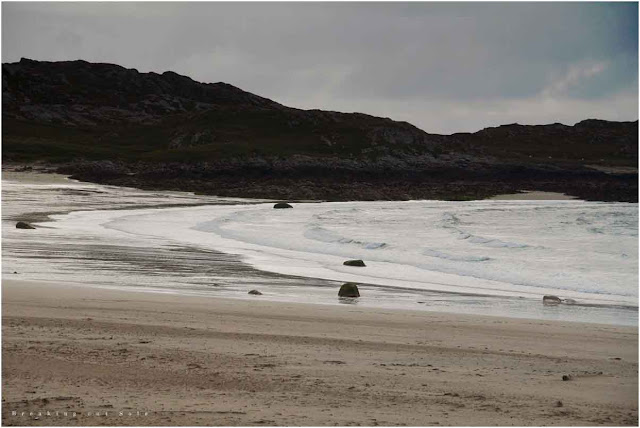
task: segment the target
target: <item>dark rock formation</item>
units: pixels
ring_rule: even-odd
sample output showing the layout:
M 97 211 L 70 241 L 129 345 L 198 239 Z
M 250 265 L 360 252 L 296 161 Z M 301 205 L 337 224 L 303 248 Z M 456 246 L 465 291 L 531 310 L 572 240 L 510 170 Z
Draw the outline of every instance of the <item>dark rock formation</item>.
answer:
M 72 126 L 131 123 L 142 124 L 157 124 L 165 116 L 206 111 L 213 106 L 232 106 L 279 107 L 277 103 L 241 90 L 226 83 L 215 83 L 203 84 L 172 72 L 158 73 L 140 73 L 134 69 L 127 69 L 117 65 L 87 62 L 82 60 L 54 62 L 36 61 L 22 58 L 20 62 L 3 64 L 3 111 L 3 115 L 13 118 Z
M 558 304 L 574 305 L 578 303 L 575 300 L 570 298 L 562 299 L 556 296 L 550 295 L 545 295 L 543 298 L 543 304 L 546 305 L 560 305 Z
M 356 283 L 346 283 L 341 286 L 341 287 L 338 294 L 339 297 L 352 297 L 350 298 L 360 297 L 360 294 Z
M 362 267 L 366 267 L 365 263 L 361 260 L 348 260 L 344 262 L 343 265 L 350 266 Z
M 543 304 L 546 305 L 557 305 L 561 303 L 562 301 L 559 297 L 551 295 L 545 295 L 543 298 Z
M 36 229 L 35 227 L 25 222 L 21 221 L 20 221 L 16 223 L 16 228 L 21 229 Z
M 253 295 L 262 295 L 262 293 L 260 291 L 256 290 L 252 290 L 248 292 L 248 294 Z
M 280 209 L 293 208 L 290 204 L 286 203 L 276 203 L 273 208 L 276 209 Z

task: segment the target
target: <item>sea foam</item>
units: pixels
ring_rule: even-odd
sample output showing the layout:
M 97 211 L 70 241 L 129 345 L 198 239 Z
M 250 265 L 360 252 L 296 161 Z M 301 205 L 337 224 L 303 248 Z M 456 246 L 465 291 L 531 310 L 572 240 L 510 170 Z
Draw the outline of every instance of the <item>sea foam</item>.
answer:
M 486 201 L 464 202 L 413 201 L 409 202 L 359 202 L 296 204 L 292 210 L 273 210 L 271 204 L 232 206 L 215 206 L 145 210 L 129 215 L 121 214 L 100 223 L 107 229 L 158 238 L 241 255 L 249 263 L 260 269 L 287 274 L 341 281 L 354 281 L 401 288 L 537 298 L 544 294 L 554 294 L 586 302 L 637 305 L 638 252 L 637 239 L 638 204 L 571 201 Z M 342 261 L 353 258 L 366 260 L 367 268 L 356 269 L 341 265 Z

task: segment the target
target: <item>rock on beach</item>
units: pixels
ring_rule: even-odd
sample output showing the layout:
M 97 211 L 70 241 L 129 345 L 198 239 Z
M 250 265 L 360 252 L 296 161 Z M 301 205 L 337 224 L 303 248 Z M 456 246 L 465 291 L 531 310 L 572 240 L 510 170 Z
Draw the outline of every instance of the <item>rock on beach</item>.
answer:
M 16 228 L 21 229 L 36 229 L 35 227 L 25 222 L 21 221 L 20 221 L 16 224 Z
M 562 302 L 560 298 L 556 296 L 550 295 L 545 295 L 543 298 L 543 304 L 546 305 L 558 305 Z
M 361 260 L 348 260 L 344 262 L 343 265 L 350 266 L 362 267 L 366 267 L 365 263 Z
M 280 209 L 293 208 L 290 204 L 286 203 L 276 203 L 273 208 L 276 209 Z
M 360 297 L 360 294 L 356 283 L 346 283 L 341 286 L 341 287 L 338 294 L 339 297 Z

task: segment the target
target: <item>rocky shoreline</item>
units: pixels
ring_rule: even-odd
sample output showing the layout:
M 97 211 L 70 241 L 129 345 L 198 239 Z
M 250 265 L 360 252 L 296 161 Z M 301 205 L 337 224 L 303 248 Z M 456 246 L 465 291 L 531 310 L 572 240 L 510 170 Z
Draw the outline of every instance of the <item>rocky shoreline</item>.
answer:
M 58 172 L 81 181 L 151 190 L 185 191 L 216 196 L 287 200 L 346 201 L 355 200 L 407 200 L 411 199 L 466 200 L 484 199 L 501 194 L 530 190 L 564 193 L 584 200 L 614 202 L 638 202 L 638 173 L 610 174 L 591 169 L 555 170 L 536 169 L 515 165 L 483 169 L 442 168 L 430 171 L 356 171 L 327 164 L 324 168 L 306 169 L 283 168 L 267 170 L 240 163 L 234 168 L 221 169 L 219 165 L 205 164 L 131 164 L 108 161 L 78 161 L 65 164 L 8 164 L 3 168 L 17 170 L 35 169 L 41 172 Z

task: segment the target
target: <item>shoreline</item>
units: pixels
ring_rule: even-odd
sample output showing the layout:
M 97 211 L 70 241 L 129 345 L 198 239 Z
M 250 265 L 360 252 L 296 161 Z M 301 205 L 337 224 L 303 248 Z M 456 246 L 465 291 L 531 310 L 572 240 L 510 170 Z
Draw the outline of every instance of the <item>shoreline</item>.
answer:
M 8 425 L 94 425 L 98 424 L 119 425 L 387 425 L 637 425 L 638 327 L 558 322 L 454 314 L 263 301 L 195 297 L 121 291 L 29 281 L 3 280 L 3 424 Z M 47 409 L 85 412 L 76 418 L 12 416 L 11 411 L 35 411 Z M 148 416 L 87 416 L 87 411 L 148 411 Z M 572 381 L 562 381 L 562 375 L 572 375 Z
M 2 172 L 2 179 L 30 184 L 54 184 L 77 183 L 83 183 L 83 181 L 72 179 L 70 175 L 52 172 L 48 169 L 43 170 L 17 171 L 15 166 L 12 167 L 3 165 Z M 558 192 L 552 192 L 532 190 L 520 190 L 515 193 L 505 193 L 487 197 L 482 199 L 477 199 L 478 201 L 485 200 L 529 200 L 533 201 L 540 200 L 582 200 L 577 197 Z M 291 200 L 288 202 L 303 203 L 315 203 L 328 202 L 324 200 Z M 261 201 L 271 201 L 251 198 L 244 198 L 242 199 Z M 87 183 L 100 184 L 95 182 L 86 181 Z M 185 192 L 183 193 L 192 194 L 194 192 Z
M 91 295 L 102 298 L 107 294 L 122 294 L 121 298 L 130 295 L 127 301 L 155 301 L 157 296 L 161 301 L 168 299 L 174 302 L 190 302 L 213 303 L 214 300 L 220 303 L 232 304 L 232 302 L 248 302 L 252 304 L 271 306 L 275 305 L 296 308 L 303 310 L 311 308 L 335 308 L 339 311 L 353 311 L 375 315 L 379 313 L 413 316 L 439 316 L 455 318 L 459 317 L 472 319 L 479 318 L 489 322 L 493 320 L 504 322 L 539 323 L 544 326 L 548 323 L 573 324 L 577 326 L 585 324 L 605 328 L 638 329 L 638 326 L 620 325 L 592 322 L 553 320 L 546 320 L 531 318 L 518 318 L 498 315 L 472 314 L 408 309 L 389 307 L 356 306 L 347 304 L 343 305 L 328 304 L 320 302 L 281 301 L 265 299 L 259 296 L 237 297 L 197 294 L 182 294 L 175 290 L 161 291 L 151 290 L 143 288 L 122 287 L 100 284 L 92 284 L 80 281 L 63 283 L 58 281 L 10 279 L 3 277 L 2 282 L 6 289 L 14 291 L 23 288 L 39 289 L 45 294 L 52 290 L 85 296 Z
M 591 317 L 596 316 L 596 322 L 606 323 L 610 325 L 634 325 L 637 321 L 637 307 L 620 303 L 600 304 L 596 302 L 565 305 L 555 308 L 545 308 L 541 302 L 542 296 L 520 300 L 515 296 L 496 296 L 480 292 L 434 291 L 394 286 L 390 289 L 402 294 L 387 302 L 388 286 L 357 280 L 366 293 L 358 303 L 359 308 L 395 309 L 485 315 L 491 312 L 499 316 L 527 319 L 591 322 Z M 300 301 L 304 303 L 316 303 L 332 306 L 339 305 L 336 300 L 337 288 L 342 282 L 335 279 L 320 279 L 316 277 L 259 270 L 248 260 L 243 260 L 232 253 L 221 253 L 214 258 L 237 265 L 231 279 L 223 281 L 224 286 L 219 288 L 185 289 L 173 286 L 174 294 L 212 294 L 220 298 L 248 299 L 247 291 L 252 288 L 270 291 L 262 298 L 277 302 Z M 125 264 L 129 258 L 145 258 L 144 253 L 136 253 L 118 250 L 114 247 L 103 246 L 111 243 L 107 242 L 98 248 L 94 243 L 83 252 L 79 260 L 94 259 L 107 250 L 111 253 L 108 260 Z M 3 178 L 27 184 L 75 184 L 63 176 L 32 172 L 15 172 Z M 563 195 L 524 191 L 518 194 L 503 196 L 519 200 L 562 199 L 567 197 Z M 179 258 L 171 264 L 176 266 L 182 262 L 192 251 L 189 246 L 160 254 L 161 258 Z M 252 272 L 270 285 L 261 289 L 261 283 L 242 290 L 245 281 L 238 281 L 243 271 L 247 276 Z M 296 281 L 303 282 L 311 287 L 303 295 L 289 292 L 287 285 Z M 149 287 L 146 291 L 160 293 L 170 292 L 170 288 L 155 287 L 147 281 L 138 287 Z M 136 285 L 125 281 L 120 284 L 109 279 L 113 284 L 103 283 L 109 287 L 117 287 L 125 290 Z M 26 214 L 17 214 L 4 218 L 8 220 L 31 218 Z M 194 266 L 184 272 L 188 274 L 199 269 L 210 269 L 204 265 Z M 79 209 L 86 210 L 88 206 L 76 207 L 79 201 L 74 201 L 69 212 Z M 40 273 L 25 279 L 39 280 L 47 278 Z M 102 204 L 91 209 L 110 209 L 109 204 Z M 166 265 L 158 265 L 159 272 L 165 273 Z M 136 209 L 157 207 L 132 205 Z M 194 201 L 184 206 L 199 206 L 193 203 L 199 197 L 193 197 Z M 99 283 L 101 279 L 94 278 L 90 280 Z M 181 207 L 170 203 L 167 207 Z M 76 247 L 73 251 L 78 252 L 82 247 Z M 39 218 L 48 213 L 38 213 Z M 37 249 L 39 254 L 47 255 Z M 323 285 L 335 285 L 328 288 Z M 156 203 L 162 199 L 155 198 Z M 136 189 L 128 189 L 135 193 Z M 500 301 L 489 302 L 496 299 Z
M 53 184 L 82 183 L 101 184 L 97 182 L 76 180 L 71 178 L 71 175 L 52 172 L 48 169 L 43 170 L 17 171 L 15 166 L 12 168 L 7 166 L 3 166 L 2 173 L 2 180 L 15 181 L 27 184 Z M 515 193 L 504 193 L 479 199 L 476 201 L 489 200 L 528 200 L 532 201 L 547 200 L 583 200 L 565 193 L 533 190 L 520 190 Z M 317 203 L 328 202 L 325 200 L 300 200 L 292 199 L 288 202 L 297 203 Z M 248 201 L 265 202 L 277 200 L 248 198 L 238 197 L 240 199 L 245 199 Z M 185 191 L 178 191 L 178 192 L 200 196 L 196 193 Z M 131 187 L 132 189 L 143 190 L 154 190 Z M 218 196 L 216 195 L 201 195 L 204 196 Z M 348 202 L 355 202 L 358 200 L 353 200 Z
M 71 290 L 77 290 L 83 294 L 85 289 L 94 290 L 98 295 L 101 291 L 127 294 L 132 293 L 138 295 L 135 299 L 141 299 L 145 296 L 166 296 L 175 299 L 201 299 L 205 301 L 217 300 L 224 302 L 258 302 L 273 305 L 325 308 L 351 308 L 364 313 L 377 313 L 381 312 L 402 313 L 406 312 L 410 315 L 442 316 L 496 319 L 502 322 L 560 323 L 573 324 L 577 327 L 585 324 L 602 327 L 639 328 L 637 324 L 620 324 L 589 321 L 508 316 L 510 315 L 448 311 L 435 308 L 410 308 L 403 306 L 389 306 L 363 305 L 360 297 L 358 300 L 342 299 L 337 296 L 338 286 L 332 287 L 329 293 L 337 299 L 330 301 L 318 301 L 279 299 L 264 293 L 257 297 L 248 293 L 236 295 L 207 293 L 207 290 L 184 290 L 169 288 L 165 289 L 157 288 L 122 286 L 107 284 L 88 283 L 84 281 L 67 281 L 19 279 L 7 278 L 3 275 L 2 284 L 9 284 L 13 289 L 21 285 L 57 288 L 61 287 Z M 458 296 L 462 297 L 498 299 L 503 300 L 518 300 L 518 297 L 489 295 L 435 291 L 434 294 Z M 627 305 L 589 304 L 576 304 L 570 306 L 576 307 L 599 309 L 613 308 L 638 312 L 638 307 Z M 315 280 L 324 281 L 318 278 L 302 277 L 301 279 L 311 281 Z M 359 284 L 361 289 L 371 284 Z M 410 288 L 402 291 L 415 291 Z M 394 291 L 398 288 L 392 287 Z
M 637 172 L 631 173 L 626 169 L 605 168 L 584 167 L 581 173 L 572 178 L 552 175 L 544 179 L 532 177 L 515 179 L 507 183 L 499 176 L 471 176 L 464 178 L 453 176 L 414 180 L 395 178 L 388 180 L 365 176 L 341 177 L 326 179 L 303 175 L 299 177 L 278 176 L 258 178 L 233 175 L 214 175 L 205 180 L 196 177 L 186 178 L 163 178 L 163 173 L 148 171 L 144 168 L 139 172 L 134 166 L 118 165 L 114 171 L 115 164 L 107 162 L 110 167 L 103 171 L 97 162 L 81 165 L 34 162 L 20 163 L 13 162 L 2 165 L 3 174 L 8 171 L 64 174 L 80 182 L 132 188 L 150 191 L 176 191 L 205 196 L 231 197 L 280 201 L 313 202 L 431 200 L 454 201 L 484 200 L 502 196 L 522 194 L 522 189 L 531 189 L 535 192 L 563 195 L 587 201 L 637 203 Z M 595 174 L 590 185 L 585 185 L 585 174 Z M 602 172 L 603 168 L 610 172 Z

